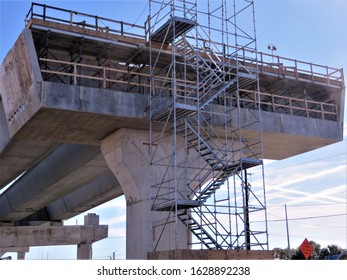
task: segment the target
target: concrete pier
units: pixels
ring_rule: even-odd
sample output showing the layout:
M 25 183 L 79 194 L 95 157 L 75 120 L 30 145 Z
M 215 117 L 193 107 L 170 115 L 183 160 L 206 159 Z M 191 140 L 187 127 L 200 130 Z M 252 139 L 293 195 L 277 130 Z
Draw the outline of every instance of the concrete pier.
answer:
M 77 259 L 92 259 L 92 243 L 93 243 L 108 237 L 108 225 L 99 225 L 99 216 L 94 214 L 90 214 L 85 217 L 85 225 L 81 226 L 65 226 L 61 225 L 47 226 L 0 226 L 0 253 L 13 252 L 17 252 L 19 259 L 25 259 L 25 254 L 30 246 L 41 246 L 64 245 L 77 245 Z
M 147 252 L 153 251 L 154 247 L 157 251 L 168 250 L 176 248 L 186 248 L 187 240 L 187 235 L 185 226 L 181 223 L 175 224 L 174 220 L 170 219 L 170 212 L 165 212 L 151 211 L 152 204 L 151 195 L 151 185 L 159 180 L 165 171 L 165 165 L 161 168 L 151 169 L 149 165 L 149 158 L 148 131 L 131 129 L 121 129 L 106 138 L 101 142 L 101 150 L 109 167 L 112 171 L 119 182 L 125 195 L 127 206 L 126 241 L 127 259 L 147 259 Z M 161 157 L 169 156 L 173 153 L 171 143 L 167 140 L 166 148 L 156 152 L 161 153 Z M 181 237 L 179 241 L 175 240 L 175 235 L 176 227 Z M 162 226 L 169 217 L 169 222 L 165 228 Z M 191 162 L 195 159 L 192 151 L 191 158 Z M 184 172 L 184 169 L 177 171 L 180 173 Z M 185 187 L 182 181 L 181 188 Z M 184 161 L 184 158 L 179 159 Z

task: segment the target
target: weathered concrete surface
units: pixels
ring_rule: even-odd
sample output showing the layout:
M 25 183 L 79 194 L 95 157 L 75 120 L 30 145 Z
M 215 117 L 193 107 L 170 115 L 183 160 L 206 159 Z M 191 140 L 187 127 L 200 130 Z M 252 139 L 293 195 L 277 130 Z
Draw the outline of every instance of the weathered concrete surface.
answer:
M 147 97 L 143 95 L 99 89 L 66 85 L 46 82 L 42 82 L 42 90 L 36 93 L 40 95 L 41 106 L 34 116 L 16 134 L 9 142 L 0 156 L 0 182 L 2 186 L 41 160 L 62 142 L 85 144 L 100 145 L 101 141 L 113 132 L 123 127 L 139 129 L 148 129 L 148 120 L 143 116 L 147 105 Z M 262 112 L 263 128 L 264 158 L 281 159 L 337 142 L 342 136 L 341 124 L 337 122 L 266 112 Z M 61 194 L 54 197 L 52 193 L 47 202 L 40 205 L 40 209 L 30 206 L 21 208 L 28 210 L 32 207 L 32 212 L 19 214 L 18 219 L 22 219 L 55 201 L 63 202 L 62 197 L 69 194 Z M 250 126 L 247 130 L 243 131 L 243 136 L 251 138 L 253 133 L 258 128 Z M 248 110 L 242 110 L 241 115 L 247 118 Z M 71 215 L 73 211 L 69 213 L 54 215 L 64 217 Z M 77 179 L 71 173 L 69 177 L 72 181 Z M 90 182 L 97 180 L 97 177 L 90 177 Z M 28 178 L 24 175 L 23 182 L 27 182 Z M 70 186 L 67 190 L 74 191 L 74 187 Z M 45 166 L 47 162 L 43 161 L 41 165 Z M 18 193 L 18 190 L 11 190 Z M 49 189 L 45 192 L 49 194 Z
M 19 179 L 7 190 L 0 196 L 0 221 L 19 221 L 45 207 L 53 202 L 58 198 L 66 196 L 91 182 L 96 178 L 103 177 L 109 170 L 98 146 L 69 144 L 62 144 L 45 158 L 45 160 L 38 163 L 34 169 L 30 170 L 23 176 Z M 47 220 L 55 220 L 50 215 L 50 211 L 47 211 Z M 67 203 L 66 207 L 74 208 L 71 203 Z M 66 198 L 65 202 L 68 202 Z
M 88 87 L 68 85 L 42 81 L 36 50 L 30 30 L 24 30 L 13 48 L 6 57 L 0 68 L 0 189 L 25 171 L 30 171 L 23 176 L 22 187 L 20 181 L 11 191 L 21 197 L 21 192 L 28 194 L 14 203 L 20 211 L 12 213 L 8 211 L 11 205 L 5 203 L 4 216 L 12 216 L 9 220 L 38 219 L 34 216 L 44 216 L 48 219 L 68 217 L 108 199 L 124 192 L 127 199 L 129 217 L 133 217 L 133 221 L 129 221 L 129 232 L 137 233 L 128 245 L 135 253 L 128 257 L 145 258 L 144 252 L 150 251 L 161 230 L 160 222 L 164 217 L 158 216 L 158 228 L 150 229 L 149 178 L 146 163 L 149 148 L 138 142 L 148 138 L 149 120 L 144 116 L 148 103 L 148 96 L 127 92 L 113 91 Z M 336 122 L 267 112 L 262 112 L 263 124 L 264 158 L 281 159 L 340 141 L 342 137 L 342 120 Z M 120 182 L 122 190 L 111 191 L 111 187 L 119 183 L 108 173 L 90 176 L 89 181 L 61 192 L 52 187 L 61 179 L 66 186 L 78 179 L 80 174 L 73 168 L 66 171 L 62 177 L 49 182 L 43 171 L 52 172 L 54 165 L 47 164 L 50 170 L 43 168 L 49 161 L 49 155 L 62 143 L 102 146 L 104 155 L 112 171 Z M 125 137 L 114 143 L 120 143 L 121 149 L 113 145 L 115 135 L 124 135 L 124 127 L 143 131 L 142 136 L 134 142 L 127 143 Z M 241 132 L 244 138 L 252 138 L 254 132 L 251 126 Z M 36 181 L 29 177 L 36 172 L 42 175 L 43 182 L 39 182 L 35 188 Z M 167 239 L 168 247 L 160 247 L 161 250 L 173 248 L 173 239 Z M 277 78 L 271 80 L 268 84 L 288 82 Z M 343 118 L 343 101 L 340 105 L 340 118 Z M 100 183 L 105 184 L 101 191 L 95 191 Z M 134 248 L 139 241 L 145 244 L 140 248 Z M 241 115 L 247 117 L 247 110 L 241 109 Z M 146 237 L 141 236 L 141 229 L 147 230 Z M 98 53 L 100 49 L 97 44 L 93 46 Z M 131 52 L 137 51 L 138 46 L 134 45 Z M 147 209 L 147 214 L 143 214 L 143 209 Z M 122 51 L 128 51 L 123 45 Z M 265 73 L 261 79 L 267 79 Z M 115 158 L 121 152 L 121 158 Z M 81 170 L 87 166 L 86 161 Z M 164 61 L 165 66 L 170 61 Z M 31 182 L 27 186 L 24 182 Z M 297 81 L 291 81 L 292 85 Z
M 28 251 L 29 253 L 29 247 L 1 247 L 0 245 L 0 257 L 1 257 L 6 253 L 13 252 L 17 253 L 17 258 L 18 260 L 22 260 L 25 259 L 25 255 Z
M 77 246 L 77 259 L 92 259 L 92 244 L 88 242 L 82 242 L 84 243 L 79 243 Z M 85 216 L 84 217 L 84 225 L 94 226 L 98 226 L 99 224 L 99 216 L 94 214 L 89 214 Z
M 241 251 L 233 250 L 188 250 L 180 249 L 178 250 L 172 250 L 157 252 L 152 252 L 148 253 L 148 259 L 151 260 L 274 260 L 274 252 L 270 250 L 239 250 Z
M 94 214 L 89 214 L 84 217 L 84 226 L 65 226 L 61 225 L 55 226 L 0 226 L 0 254 L 4 252 L 11 252 L 15 250 L 20 253 L 20 259 L 24 259 L 25 255 L 29 246 L 40 246 L 63 245 L 72 245 L 77 244 L 77 259 L 92 259 L 92 243 L 108 237 L 108 225 L 99 225 L 99 216 Z
M 57 146 L 57 142 L 43 141 L 34 141 L 15 138 L 17 133 L 40 108 L 40 97 L 42 77 L 41 75 L 35 48 L 30 30 L 24 30 L 21 34 L 13 47 L 9 52 L 0 66 L 0 131 L 0 189 L 4 186 L 41 160 L 44 155 L 48 153 Z
M 148 119 L 143 115 L 148 105 L 148 96 L 140 94 L 69 85 L 42 81 L 41 75 L 33 41 L 30 30 L 24 30 L 13 48 L 6 57 L 1 66 L 0 85 L 1 100 L 0 113 L 1 132 L 0 137 L 0 188 L 36 164 L 41 160 L 61 143 L 70 143 L 100 145 L 101 140 L 120 128 L 145 129 L 149 127 Z M 263 122 L 264 157 L 271 159 L 282 159 L 342 140 L 342 123 L 267 112 L 262 112 Z M 246 137 L 252 135 L 252 129 L 242 134 Z
M 0 97 L 0 133 L 1 131 L 0 138 L 0 151 L 3 151 L 4 147 L 8 144 L 10 140 L 10 136 L 7 119 L 6 120 L 6 115 L 4 109 L 3 102 L 1 96 Z
M 176 248 L 186 248 L 187 240 L 187 236 L 186 229 L 183 223 L 176 223 L 171 218 L 165 228 L 162 227 L 170 212 L 151 211 L 152 202 L 151 197 L 151 185 L 157 183 L 161 180 L 166 168 L 165 166 L 159 167 L 154 170 L 149 166 L 148 149 L 148 132 L 145 130 L 121 129 L 103 140 L 101 143 L 101 149 L 107 163 L 119 182 L 125 195 L 127 205 L 126 242 L 126 255 L 127 259 L 146 259 L 147 252 L 152 251 L 156 247 L 157 250 L 166 250 Z M 167 144 L 156 152 L 161 154 L 159 158 L 170 157 L 173 153 L 170 141 L 163 142 Z M 180 240 L 175 240 L 175 234 L 176 226 L 180 236 Z M 184 155 L 178 155 L 178 162 L 185 160 Z M 191 156 L 191 162 L 195 155 L 192 151 Z M 180 172 L 184 172 L 183 167 L 182 170 L 178 170 L 178 178 Z M 185 186 L 182 181 L 182 188 Z M 165 190 L 166 185 L 162 186 Z
M 106 225 L 93 226 L 89 225 L 85 225 L 83 226 L 12 226 L 8 227 L 2 226 L 0 228 L 0 247 L 6 247 L 39 246 L 64 245 L 69 245 L 85 243 L 92 243 L 108 237 L 108 226 Z
M 37 141 L 21 139 L 17 139 L 13 138 L 7 145 L 5 149 L 0 153 L 0 190 L 4 187 L 19 176 L 24 172 L 31 168 L 57 147 L 60 144 L 56 142 L 44 141 Z
M 146 96 L 138 94 L 75 86 L 53 83 L 43 82 L 42 100 L 41 108 L 22 130 L 16 135 L 16 139 L 27 139 L 33 141 L 65 142 L 85 144 L 99 145 L 100 141 L 119 128 L 149 129 L 148 119 L 144 117 L 144 112 L 147 107 L 148 101 Z M 342 137 L 342 128 L 339 122 L 268 112 L 262 112 L 264 140 L 264 157 L 270 159 L 281 159 L 340 141 Z M 242 119 L 247 118 L 248 109 L 241 109 Z M 250 126 L 247 131 L 251 134 L 258 128 Z M 282 150 L 280 154 L 275 153 L 284 145 L 288 146 L 286 150 Z M 301 143 L 292 145 L 297 140 Z M 214 106 L 215 110 L 219 110 L 218 106 Z
M 45 207 L 44 210 L 47 214 L 49 220 L 66 220 L 115 198 L 124 194 L 117 180 L 111 171 L 109 171 L 103 176 L 91 181 L 66 195 L 58 199 Z M 26 219 L 30 220 L 32 218 L 30 216 Z M 32 220 L 36 220 L 34 217 Z
M 281 114 L 276 114 L 269 112 L 262 112 L 262 121 L 264 157 L 266 159 L 272 159 L 279 160 L 300 154 L 332 144 L 341 141 L 343 137 L 343 129 L 341 123 L 332 121 Z
M 40 106 L 39 94 L 38 96 L 37 93 L 40 89 L 40 82 L 42 79 L 35 48 L 32 37 L 31 32 L 25 29 L 21 34 L 13 47 L 6 56 L 0 68 L 0 91 L 3 104 L 4 110 L 8 124 L 9 133 L 11 137 L 17 133 L 20 128 L 36 113 Z
M 40 101 L 38 109 L 14 135 L 10 136 L 11 122 L 16 128 L 21 118 L 14 119 L 0 128 L 5 132 L 0 136 L 1 142 L 5 146 L 0 156 L 0 187 L 4 187 L 8 182 L 36 164 L 36 168 L 40 166 L 39 162 L 58 147 L 59 143 L 66 143 L 98 145 L 111 134 L 121 128 L 147 129 L 149 124 L 144 115 L 148 102 L 147 96 L 133 93 L 115 91 L 39 81 L 30 93 L 39 97 L 31 99 Z M 262 112 L 263 126 L 264 158 L 281 159 L 337 142 L 342 138 L 341 122 L 337 122 L 266 112 Z M 106 196 L 104 191 L 105 199 L 95 200 L 87 206 L 86 201 L 93 201 L 92 195 L 100 196 L 92 191 L 95 187 L 86 188 L 82 192 L 82 186 L 95 185 L 100 179 L 96 177 L 90 177 L 90 183 L 80 185 L 80 191 L 73 187 L 69 188 L 69 192 L 77 192 L 73 195 L 66 193 L 49 193 L 50 188 L 43 192 L 49 195 L 45 202 L 36 207 L 21 205 L 21 213 L 9 213 L 13 219 L 20 220 L 32 215 L 40 216 L 43 211 L 48 218 L 68 218 L 89 207 L 96 206 L 98 202 L 103 202 L 122 194 L 119 190 L 111 196 Z M 79 199 L 86 196 L 90 197 L 80 204 L 86 207 L 80 207 L 74 203 L 76 197 Z M 244 137 L 251 137 L 253 132 L 251 127 L 242 132 Z M 6 124 L 7 117 L 4 108 L 1 113 L 1 123 Z M 248 110 L 241 110 L 241 115 L 247 117 Z M 28 182 L 28 178 L 24 174 L 22 182 Z M 74 182 L 74 173 L 67 177 Z M 27 201 L 36 201 L 33 196 Z M 70 201 L 69 205 L 65 206 L 66 199 Z M 41 165 L 45 166 L 47 162 L 43 161 Z M 14 187 L 13 192 L 20 193 Z M 71 183 L 65 180 L 66 186 Z M 89 191 L 90 195 L 82 194 Z M 38 219 L 31 216 L 30 220 Z M 32 184 L 25 184 L 31 188 Z M 53 213 L 47 215 L 47 211 Z
M 108 171 L 105 175 L 92 180 L 86 184 L 78 187 L 75 191 L 72 191 L 66 195 L 58 198 L 54 201 L 41 209 L 32 213 L 29 208 L 21 212 L 17 211 L 14 215 L 18 216 L 21 220 L 12 220 L 17 225 L 38 225 L 43 224 L 49 221 L 55 221 L 66 220 L 106 202 L 122 195 L 123 191 L 120 187 L 118 182 L 112 172 Z M 38 204 L 34 200 L 30 200 L 33 202 L 33 206 Z

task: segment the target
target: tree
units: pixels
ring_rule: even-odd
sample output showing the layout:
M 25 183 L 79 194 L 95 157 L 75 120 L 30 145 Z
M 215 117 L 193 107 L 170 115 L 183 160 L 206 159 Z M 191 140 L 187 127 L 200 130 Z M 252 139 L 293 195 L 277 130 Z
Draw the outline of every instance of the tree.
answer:
M 340 247 L 336 245 L 328 245 L 327 248 L 323 248 L 320 252 L 319 257 L 320 260 L 324 259 L 326 256 L 335 255 L 340 255 L 343 251 L 344 250 Z
M 274 253 L 274 258 L 280 260 L 284 260 L 288 259 L 288 254 L 286 249 L 279 248 L 275 248 L 273 249 Z
M 320 252 L 321 248 L 321 245 L 313 241 L 310 241 L 310 245 L 312 246 L 313 250 L 312 254 L 311 255 L 308 259 L 311 260 L 315 260 L 319 259 Z M 291 259 L 294 260 L 305 260 L 305 258 L 301 251 L 299 247 L 298 247 L 291 256 L 290 260 Z
M 313 247 L 313 251 L 311 255 L 308 259 L 311 260 L 316 260 L 320 259 L 321 260 L 330 255 L 339 255 L 343 252 L 342 248 L 336 245 L 328 245 L 327 248 L 322 248 L 321 250 L 321 245 L 313 241 L 310 241 L 310 245 Z M 275 259 L 286 260 L 288 260 L 288 249 L 276 248 L 273 249 Z M 299 247 L 298 248 L 290 250 L 290 259 L 293 260 L 305 260 L 305 258 L 301 251 Z

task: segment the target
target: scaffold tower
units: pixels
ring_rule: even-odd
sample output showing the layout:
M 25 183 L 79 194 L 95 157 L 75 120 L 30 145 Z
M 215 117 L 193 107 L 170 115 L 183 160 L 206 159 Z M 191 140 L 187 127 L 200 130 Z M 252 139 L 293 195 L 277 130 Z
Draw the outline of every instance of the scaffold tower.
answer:
M 151 188 L 152 211 L 166 211 L 167 215 L 162 232 L 155 234 L 159 237 L 153 247 L 154 252 L 161 240 L 166 225 L 174 226 L 176 230 L 175 242 L 177 247 L 180 242 L 177 227 L 183 224 L 187 231 L 187 248 L 228 250 L 237 249 L 268 249 L 267 221 L 263 161 L 260 107 L 257 102 L 251 103 L 245 102 L 247 96 L 252 96 L 252 100 L 259 100 L 259 84 L 255 24 L 254 1 L 248 0 L 208 0 L 204 1 L 190 0 L 149 0 L 149 18 L 147 24 L 147 38 L 150 49 L 149 67 L 150 79 L 149 113 L 150 121 L 150 161 L 152 172 L 161 176 L 153 176 Z M 248 170 L 254 167 L 259 168 L 261 175 L 255 182 L 251 182 Z

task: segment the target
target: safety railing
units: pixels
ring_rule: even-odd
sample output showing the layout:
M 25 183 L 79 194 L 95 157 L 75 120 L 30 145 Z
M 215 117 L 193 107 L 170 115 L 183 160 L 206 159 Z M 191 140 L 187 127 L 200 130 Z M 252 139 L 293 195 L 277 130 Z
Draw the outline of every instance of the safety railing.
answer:
M 294 59 L 285 58 L 280 56 L 277 56 L 260 52 L 258 58 L 260 72 L 269 72 L 274 74 L 280 77 L 285 76 L 289 76 L 295 79 L 300 80 L 309 80 L 313 82 L 326 84 L 329 85 L 343 87 L 344 85 L 343 68 L 340 69 L 302 61 Z
M 125 22 L 92 15 L 75 11 L 59 8 L 43 4 L 32 3 L 31 7 L 29 11 L 26 16 L 25 21 L 26 26 L 28 26 L 32 19 L 39 19 L 45 21 L 53 22 L 92 30 L 97 32 L 125 36 L 129 36 L 140 39 L 145 39 L 145 26 L 138 25 Z
M 212 45 L 214 49 L 214 53 L 219 56 L 219 58 L 225 66 L 228 60 L 231 67 L 234 65 L 236 68 L 236 60 L 243 66 L 255 69 L 258 65 L 259 72 L 267 75 L 276 76 L 280 78 L 285 77 L 305 81 L 310 81 L 314 83 L 332 86 L 340 88 L 344 88 L 345 87 L 343 68 L 336 68 L 294 59 L 287 58 L 266 53 L 260 52 L 255 53 L 254 50 L 245 48 L 236 48 L 235 46 L 224 44 L 217 42 L 210 42 L 206 40 L 200 40 L 199 51 L 203 54 L 208 48 L 202 46 Z M 196 40 L 192 37 L 186 36 L 189 41 Z
M 284 76 L 298 80 L 310 81 L 314 83 L 329 85 L 342 88 L 345 87 L 343 69 L 335 68 L 288 58 L 260 52 L 254 54 L 254 50 L 243 48 L 236 49 L 235 46 L 228 45 L 217 42 L 210 42 L 202 39 L 199 46 L 201 52 L 207 52 L 205 45 L 213 46 L 214 55 L 218 55 L 224 64 L 226 60 L 233 61 L 238 60 L 238 62 L 247 67 L 256 67 L 256 62 L 260 73 L 282 77 Z M 55 7 L 43 4 L 33 3 L 25 19 L 26 26 L 30 25 L 31 19 L 39 19 L 45 21 L 54 22 L 87 29 L 101 33 L 105 33 L 131 37 L 145 40 L 148 29 L 145 22 L 144 25 L 138 25 L 79 12 Z M 188 40 L 196 40 L 194 38 L 187 36 Z
M 74 85 L 84 85 L 79 81 L 82 79 L 92 82 L 98 82 L 98 84 L 93 84 L 93 86 L 105 89 L 109 89 L 111 84 L 115 84 L 128 86 L 140 87 L 149 89 L 150 86 L 149 81 L 149 74 L 139 72 L 100 66 L 74 62 L 43 58 L 38 59 L 42 65 L 41 73 L 45 75 L 49 74 L 52 77 L 57 77 L 62 82 Z M 170 92 L 171 90 L 171 84 L 172 80 L 169 78 L 164 76 L 162 77 L 158 76 L 157 83 L 153 85 L 154 90 Z M 186 92 L 185 86 L 177 86 L 177 92 L 182 93 Z M 179 83 L 183 83 L 183 80 L 177 79 L 175 80 Z M 192 80 L 190 83 L 191 86 L 196 83 Z M 69 80 L 66 79 L 68 76 Z
M 228 99 L 230 103 L 236 105 L 237 102 L 240 102 L 240 107 L 252 109 L 257 109 L 259 105 L 262 111 L 294 115 L 320 119 L 327 120 L 338 121 L 338 109 L 337 105 L 332 102 L 322 102 L 313 100 L 306 98 L 299 98 L 287 96 L 273 94 L 262 92 L 259 93 L 259 99 L 257 92 L 251 90 L 241 89 L 240 92 L 240 97 L 232 96 Z
M 149 74 L 132 71 L 113 68 L 59 60 L 40 58 L 42 65 L 41 71 L 43 75 L 51 75 L 45 80 L 49 80 L 53 77 L 57 77 L 57 81 L 63 82 L 73 85 L 84 85 L 81 79 L 94 82 L 93 86 L 105 89 L 108 89 L 113 84 L 123 85 L 149 89 Z M 243 89 L 240 92 L 240 97 L 232 96 L 229 97 L 230 106 L 235 106 L 237 102 L 241 102 L 240 106 L 251 109 L 257 109 L 259 105 L 263 111 L 287 114 L 334 121 L 338 120 L 338 109 L 336 104 L 332 103 L 315 101 L 307 98 L 305 99 L 260 92 L 260 99 L 255 91 Z M 170 94 L 171 86 L 170 81 L 167 77 L 163 77 L 164 84 L 160 82 L 152 86 L 157 90 L 166 92 L 166 95 Z M 177 92 L 182 95 L 186 92 L 186 88 L 177 87 Z M 194 81 L 191 81 L 191 86 L 194 86 Z M 127 77 L 132 77 L 132 79 L 126 78 Z M 50 66 L 45 68 L 48 64 Z

